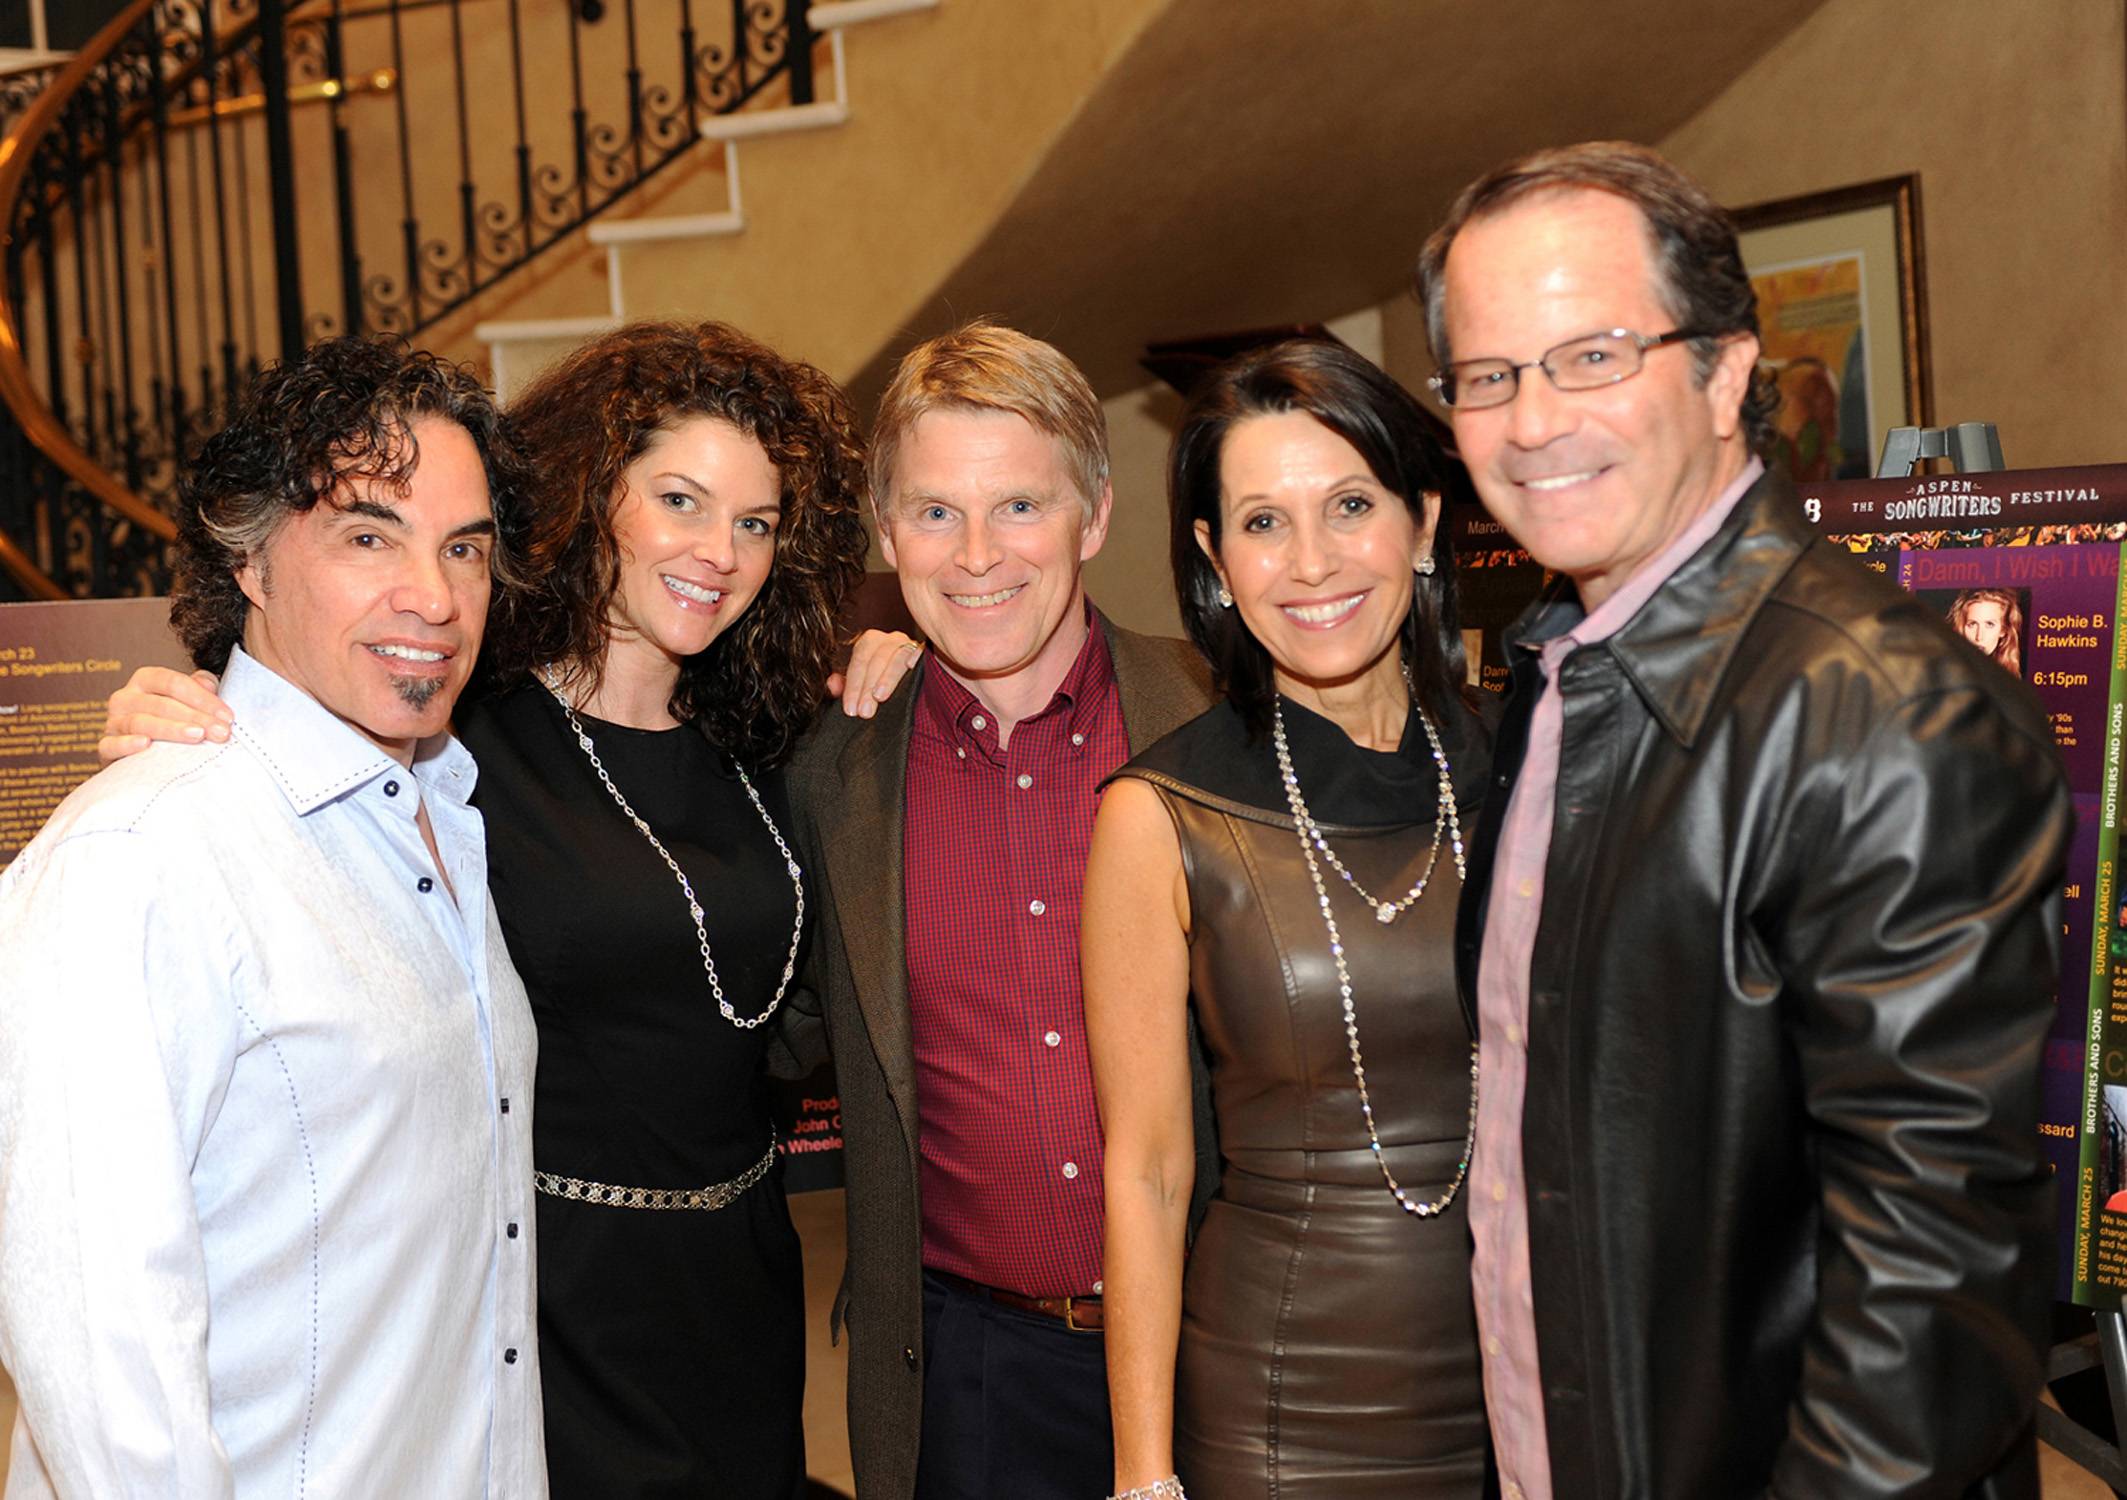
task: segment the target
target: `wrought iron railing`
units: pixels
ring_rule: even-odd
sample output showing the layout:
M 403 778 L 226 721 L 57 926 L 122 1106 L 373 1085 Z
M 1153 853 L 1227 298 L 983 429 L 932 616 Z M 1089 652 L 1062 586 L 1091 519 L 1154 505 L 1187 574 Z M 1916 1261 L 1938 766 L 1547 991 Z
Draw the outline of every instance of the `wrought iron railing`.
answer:
M 41 65 L 0 74 L 0 134 L 10 129 L 44 91 L 59 69 L 54 65 Z
M 346 331 L 415 336 L 457 311 L 670 165 L 699 140 L 702 119 L 754 102 L 812 102 L 813 40 L 806 0 L 137 0 L 51 81 L 0 141 L 0 404 L 0 596 L 73 597 L 160 591 L 175 474 L 257 366 L 317 338 Z

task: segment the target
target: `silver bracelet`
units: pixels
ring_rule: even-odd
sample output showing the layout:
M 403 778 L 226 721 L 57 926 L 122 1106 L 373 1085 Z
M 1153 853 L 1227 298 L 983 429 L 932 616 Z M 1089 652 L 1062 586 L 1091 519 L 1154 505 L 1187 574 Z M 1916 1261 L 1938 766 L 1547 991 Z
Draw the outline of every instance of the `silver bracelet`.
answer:
M 1178 1475 L 1171 1475 L 1166 1478 L 1157 1480 L 1147 1485 L 1134 1488 L 1109 1496 L 1106 1500 L 1186 1500 L 1184 1489 Z

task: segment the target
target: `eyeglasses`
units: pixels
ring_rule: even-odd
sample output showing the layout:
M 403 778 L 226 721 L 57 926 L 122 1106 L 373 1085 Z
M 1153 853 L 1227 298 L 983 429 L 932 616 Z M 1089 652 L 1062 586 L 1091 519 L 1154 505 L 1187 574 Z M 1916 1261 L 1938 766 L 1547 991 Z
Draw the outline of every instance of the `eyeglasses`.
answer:
M 1518 363 L 1494 357 L 1453 362 L 1429 377 L 1427 383 L 1447 405 L 1467 411 L 1495 407 L 1511 402 L 1518 390 L 1521 370 L 1541 367 L 1553 387 L 1562 392 L 1589 390 L 1625 381 L 1643 370 L 1645 351 L 1697 337 L 1713 336 L 1704 330 L 1681 328 L 1654 337 L 1619 328 L 1570 340 L 1545 352 L 1539 360 Z

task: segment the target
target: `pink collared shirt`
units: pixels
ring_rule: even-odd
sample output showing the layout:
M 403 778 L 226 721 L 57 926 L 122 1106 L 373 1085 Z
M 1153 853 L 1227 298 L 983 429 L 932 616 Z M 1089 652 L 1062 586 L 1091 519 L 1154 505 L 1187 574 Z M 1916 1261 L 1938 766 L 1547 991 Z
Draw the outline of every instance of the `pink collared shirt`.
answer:
M 1530 722 L 1526 753 L 1505 817 L 1495 858 L 1478 980 L 1481 1087 L 1469 1211 L 1474 1247 L 1472 1282 L 1483 1355 L 1484 1389 L 1504 1500 L 1549 1500 L 1553 1493 L 1532 1302 L 1530 1254 L 1521 1126 L 1526 1085 L 1530 966 L 1543 902 L 1563 730 L 1559 669 L 1566 656 L 1621 629 L 1684 562 L 1709 540 L 1764 469 L 1756 458 L 1684 533 L 1582 621 L 1540 647 L 1545 683 Z

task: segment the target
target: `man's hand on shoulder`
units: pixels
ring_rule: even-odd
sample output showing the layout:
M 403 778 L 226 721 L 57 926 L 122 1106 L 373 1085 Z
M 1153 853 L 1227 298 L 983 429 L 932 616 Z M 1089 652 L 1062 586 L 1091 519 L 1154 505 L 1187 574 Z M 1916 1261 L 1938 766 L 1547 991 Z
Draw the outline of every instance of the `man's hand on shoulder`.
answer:
M 166 667 L 144 666 L 107 700 L 107 719 L 96 749 L 100 763 L 106 766 L 147 749 L 155 740 L 182 743 L 227 742 L 234 715 L 217 695 L 219 683 L 215 674 L 200 670 L 188 676 Z

